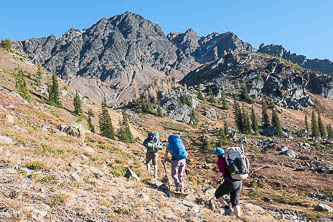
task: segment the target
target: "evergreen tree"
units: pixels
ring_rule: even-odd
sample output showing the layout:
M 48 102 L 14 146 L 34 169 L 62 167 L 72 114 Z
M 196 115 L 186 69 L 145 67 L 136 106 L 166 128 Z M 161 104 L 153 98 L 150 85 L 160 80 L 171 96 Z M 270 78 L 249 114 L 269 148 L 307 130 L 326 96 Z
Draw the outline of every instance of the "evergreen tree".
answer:
M 224 132 L 224 129 L 222 128 L 220 128 L 218 134 L 219 142 L 218 140 L 218 145 L 221 146 L 225 145 L 226 143 L 226 136 Z
M 55 69 L 54 70 L 52 76 L 52 82 L 50 86 L 49 93 L 49 102 L 50 104 L 55 106 L 62 107 L 61 103 L 60 98 L 59 86 L 57 77 Z
M 198 99 L 200 100 L 204 100 L 204 97 L 202 92 L 200 91 L 199 90 Z
M 224 110 L 228 110 L 229 109 L 229 105 L 227 99 L 226 101 L 226 97 L 224 91 L 222 93 L 222 109 Z
M 307 115 L 305 115 L 305 127 L 308 133 L 309 133 L 309 127 Z
M 212 88 L 209 88 L 209 94 L 208 92 L 209 99 L 208 97 L 208 102 L 213 103 L 215 104 L 216 102 L 215 98 L 212 91 Z
M 193 120 L 193 124 L 196 124 L 198 122 L 198 118 L 196 113 L 194 109 L 192 109 L 191 113 L 191 117 L 190 115 L 192 122 Z
M 28 89 L 26 84 L 25 77 L 22 70 L 17 68 L 15 71 L 15 78 L 16 82 L 15 84 L 16 90 L 21 97 L 25 100 L 29 102 L 31 101 L 31 97 Z
M 106 138 L 114 139 L 115 137 L 114 129 L 112 123 L 111 117 L 110 117 L 106 103 L 106 99 L 105 96 L 102 104 L 101 107 L 101 112 L 99 116 L 99 124 L 100 132 L 101 136 L 108 137 Z
M 88 127 L 91 132 L 95 133 L 95 129 L 93 124 L 92 121 L 91 117 L 94 117 L 94 115 L 91 109 L 89 109 L 88 114 Z
M 318 126 L 320 133 L 320 134 L 322 138 L 326 138 L 327 135 L 326 132 L 324 124 L 323 125 L 319 112 L 318 115 Z
M 327 128 L 327 133 L 328 139 L 333 140 L 333 129 L 331 125 L 328 125 Z
M 229 134 L 229 129 L 226 121 L 224 121 L 224 133 L 227 138 Z
M 81 115 L 83 113 L 82 110 L 80 97 L 78 91 L 76 91 L 76 94 L 73 101 L 74 106 L 75 110 L 74 113 L 77 115 Z
M 234 110 L 235 122 L 237 127 L 239 131 L 239 132 L 243 132 L 244 127 L 243 126 L 243 117 L 241 109 L 238 102 L 235 99 L 234 104 Z
M 251 126 L 252 130 L 255 135 L 258 135 L 259 129 L 257 118 L 254 110 L 254 108 L 252 105 L 251 112 L 251 124 L 252 122 Z
M 315 138 L 320 137 L 320 132 L 319 130 L 317 121 L 314 111 L 312 111 L 311 127 L 312 138 L 313 137 Z
M 8 39 L 2 39 L 0 45 L 1 47 L 10 52 L 11 50 L 12 52 L 12 45 L 10 40 Z
M 262 102 L 262 125 L 265 129 L 265 127 L 269 127 L 270 126 L 270 122 L 268 112 L 268 107 L 267 103 L 265 99 L 263 99 Z
M 119 131 L 119 137 L 122 142 L 127 143 L 134 143 L 135 141 L 132 134 L 130 130 L 130 127 L 128 121 L 128 117 L 126 113 L 124 111 L 123 114 L 123 121 L 122 119 L 121 125 Z
M 272 127 L 273 125 L 276 129 L 278 133 L 279 136 L 280 134 L 281 136 L 282 130 L 280 122 L 276 109 L 273 109 L 272 112 Z
M 44 72 L 43 68 L 41 64 L 39 64 L 38 70 L 36 76 L 36 84 L 39 88 L 41 85 L 42 81 Z
M 251 123 L 248 113 L 245 109 L 244 103 L 242 106 L 242 112 L 243 128 L 243 133 L 248 134 L 252 133 L 251 132 Z
M 251 97 L 250 96 L 248 93 L 247 87 L 245 82 L 242 88 L 241 94 L 241 98 L 246 102 L 251 104 L 254 103 L 254 99 Z

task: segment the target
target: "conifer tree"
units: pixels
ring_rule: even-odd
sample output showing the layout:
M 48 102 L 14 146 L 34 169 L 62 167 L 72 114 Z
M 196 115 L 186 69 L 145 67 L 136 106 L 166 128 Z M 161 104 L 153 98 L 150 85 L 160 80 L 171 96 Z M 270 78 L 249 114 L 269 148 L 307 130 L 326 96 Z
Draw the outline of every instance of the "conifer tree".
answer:
M 328 125 L 327 128 L 327 135 L 329 140 L 333 140 L 333 129 L 331 125 Z
M 326 138 L 327 135 L 326 132 L 324 124 L 322 122 L 320 114 L 318 112 L 318 126 L 320 133 L 320 134 L 322 138 Z
M 224 133 L 227 138 L 229 134 L 229 129 L 226 121 L 224 121 Z
M 21 97 L 25 100 L 29 102 L 31 101 L 31 97 L 28 89 L 26 84 L 25 77 L 22 70 L 17 68 L 15 71 L 15 78 L 16 82 L 15 84 L 16 90 Z
M 279 136 L 280 134 L 281 136 L 282 130 L 280 122 L 276 109 L 273 109 L 272 112 L 272 127 L 273 125 L 276 129 L 278 133 Z
M 320 132 L 318 126 L 317 120 L 315 114 L 315 113 L 316 112 L 312 111 L 311 127 L 311 129 L 312 137 L 316 138 L 320 137 Z
M 241 98 L 246 102 L 251 104 L 254 103 L 253 97 L 252 99 L 248 93 L 247 87 L 245 82 L 242 88 L 241 94 Z
M 258 135 L 259 129 L 257 118 L 254 110 L 254 108 L 252 105 L 251 112 L 251 127 L 254 135 Z
M 80 97 L 78 91 L 76 91 L 76 94 L 73 101 L 74 106 L 75 110 L 74 113 L 77 115 L 81 115 L 83 113 L 82 110 Z
M 223 90 L 222 95 L 222 109 L 224 110 L 228 110 L 229 109 L 229 105 L 224 92 Z
M 220 146 L 222 146 L 226 144 L 226 136 L 224 132 L 224 130 L 222 127 L 219 129 L 218 136 L 219 139 L 218 144 Z
M 91 117 L 94 117 L 94 115 L 91 109 L 89 109 L 88 114 L 88 127 L 91 132 L 95 133 L 95 129 L 93 124 L 92 121 Z
M 106 99 L 105 96 L 101 106 L 101 112 L 99 116 L 99 125 L 101 137 L 102 136 L 106 137 L 114 140 L 115 136 L 114 130 L 111 118 L 109 114 L 108 109 L 106 103 Z
M 60 98 L 59 86 L 57 77 L 55 69 L 54 70 L 52 76 L 52 82 L 50 86 L 49 93 L 49 102 L 50 104 L 55 106 L 62 107 L 61 103 Z
M 39 64 L 38 70 L 36 76 L 36 84 L 38 87 L 41 86 L 42 81 L 44 72 L 43 68 L 41 64 Z
M 208 97 L 208 102 L 212 103 L 216 103 L 216 101 L 212 91 L 212 88 L 209 88 L 209 94 L 208 92 L 209 99 Z
M 262 125 L 265 129 L 265 127 L 269 127 L 270 126 L 270 122 L 268 112 L 268 105 L 265 99 L 263 99 L 262 102 Z
M 247 112 L 245 109 L 244 102 L 242 105 L 241 115 L 243 130 L 242 128 L 242 133 L 246 134 L 250 133 L 251 129 L 251 125 L 248 113 Z
M 191 116 L 191 121 L 192 119 L 194 126 L 198 121 L 198 117 L 196 111 L 193 109 L 192 108 L 191 114 L 190 118 Z
M 239 132 L 243 132 L 244 127 L 243 126 L 243 117 L 241 109 L 238 102 L 235 99 L 234 104 L 234 110 L 235 122 L 237 127 L 239 131 Z
M 4 39 L 2 38 L 0 45 L 0 46 L 10 52 L 11 50 L 12 52 L 12 45 L 10 40 L 8 39 Z
M 199 90 L 198 99 L 200 100 L 204 100 L 204 97 L 202 92 L 200 91 Z
M 309 133 L 309 127 L 307 115 L 305 115 L 305 127 L 308 133 Z
M 135 141 L 132 134 L 130 130 L 130 127 L 128 121 L 128 117 L 126 113 L 124 111 L 123 114 L 123 119 L 121 123 L 121 126 L 119 130 L 119 137 L 122 142 L 127 143 L 134 143 Z

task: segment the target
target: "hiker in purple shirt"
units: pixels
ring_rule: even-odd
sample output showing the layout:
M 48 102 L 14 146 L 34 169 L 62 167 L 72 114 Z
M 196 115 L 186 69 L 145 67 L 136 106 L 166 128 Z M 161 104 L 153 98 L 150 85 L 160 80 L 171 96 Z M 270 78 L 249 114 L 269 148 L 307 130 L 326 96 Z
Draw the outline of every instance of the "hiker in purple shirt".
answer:
M 186 165 L 187 153 L 185 149 L 185 147 L 179 135 L 175 134 L 168 137 L 168 141 L 169 143 L 166 148 L 166 151 L 164 159 L 166 160 L 168 156 L 169 151 L 170 152 L 172 157 L 171 159 L 172 177 L 173 177 L 176 188 L 176 192 L 183 192 L 184 190 L 184 174 Z
M 221 178 L 221 177 L 224 179 L 222 184 L 218 187 L 215 193 L 215 196 L 218 201 L 222 204 L 225 210 L 224 215 L 230 215 L 234 210 L 234 212 L 237 217 L 237 218 L 241 219 L 241 209 L 239 203 L 240 194 L 242 187 L 242 181 L 240 180 L 235 180 L 231 178 L 230 174 L 227 169 L 227 163 L 224 157 L 224 151 L 223 149 L 218 147 L 212 154 L 217 154 L 218 158 L 217 164 L 219 171 L 213 181 L 213 186 L 216 187 L 217 185 L 217 180 Z M 230 201 L 232 205 L 233 209 L 233 211 L 230 207 L 226 201 L 223 197 L 223 195 L 229 194 L 230 192 Z

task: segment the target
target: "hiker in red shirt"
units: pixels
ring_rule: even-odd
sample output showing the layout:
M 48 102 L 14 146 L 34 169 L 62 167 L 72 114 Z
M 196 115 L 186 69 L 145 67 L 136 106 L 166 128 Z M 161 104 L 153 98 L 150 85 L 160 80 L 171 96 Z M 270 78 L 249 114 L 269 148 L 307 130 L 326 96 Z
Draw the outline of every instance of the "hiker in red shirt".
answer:
M 228 171 L 227 167 L 227 163 L 223 155 L 224 154 L 224 150 L 223 149 L 218 147 L 212 154 L 217 154 L 218 158 L 217 164 L 219 171 L 213 181 L 213 184 L 215 188 L 217 186 L 217 182 L 222 176 L 224 180 L 223 182 L 217 189 L 215 193 L 215 196 L 218 201 L 223 205 L 225 210 L 224 215 L 229 215 L 234 211 L 235 215 L 240 219 L 241 215 L 241 209 L 239 203 L 240 194 L 242 187 L 242 181 L 240 180 L 236 180 L 232 179 L 229 172 Z M 232 205 L 232 210 L 226 201 L 222 196 L 227 194 L 230 193 L 230 201 Z

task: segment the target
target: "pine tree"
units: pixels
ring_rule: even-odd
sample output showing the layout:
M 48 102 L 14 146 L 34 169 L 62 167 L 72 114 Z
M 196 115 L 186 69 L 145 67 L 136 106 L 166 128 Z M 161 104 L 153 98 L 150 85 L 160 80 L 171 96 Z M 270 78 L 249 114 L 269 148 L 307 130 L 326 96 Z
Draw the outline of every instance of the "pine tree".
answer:
M 333 140 L 333 129 L 331 125 L 328 125 L 327 128 L 327 133 L 328 139 Z
M 49 93 L 49 102 L 50 104 L 55 106 L 62 107 L 61 100 L 60 102 L 60 97 L 59 86 L 57 77 L 55 69 L 54 70 L 52 76 L 52 82 L 50 86 Z
M 265 128 L 270 126 L 270 122 L 268 112 L 268 107 L 267 103 L 265 99 L 263 99 L 262 102 L 262 126 Z
M 241 109 L 238 102 L 235 99 L 234 104 L 234 110 L 235 122 L 237 127 L 239 131 L 239 132 L 243 132 L 244 127 L 243 126 L 243 117 Z
M 198 99 L 200 100 L 204 100 L 204 97 L 202 92 L 200 91 L 199 90 Z
M 305 127 L 307 132 L 309 133 L 309 127 L 307 115 L 305 115 Z
M 320 137 L 320 132 L 319 130 L 317 121 L 314 111 L 312 111 L 311 127 L 311 129 L 312 137 L 316 138 Z
M 91 132 L 95 133 L 95 129 L 93 124 L 92 121 L 91 117 L 94 117 L 94 115 L 91 109 L 89 109 L 88 114 L 88 127 Z
M 36 84 L 39 88 L 41 85 L 42 81 L 44 72 L 43 68 L 41 64 L 39 64 L 38 70 L 36 76 Z
M 224 129 L 222 128 L 220 128 L 218 134 L 219 142 L 218 140 L 218 145 L 221 146 L 225 145 L 226 143 L 226 136 L 224 132 Z
M 114 129 L 112 123 L 111 117 L 110 117 L 106 103 L 106 99 L 105 96 L 101 106 L 101 112 L 99 116 L 99 124 L 100 132 L 101 136 L 108 137 L 106 138 L 114 139 L 115 137 Z
M 324 124 L 323 125 L 319 112 L 318 115 L 318 126 L 320 133 L 320 134 L 322 138 L 326 138 L 327 135 L 326 132 Z
M 8 39 L 4 39 L 2 38 L 0 45 L 0 46 L 8 51 L 12 51 L 12 45 L 10 40 Z
M 31 101 L 31 97 L 28 89 L 26 84 L 25 77 L 23 73 L 22 69 L 16 69 L 15 71 L 15 75 L 16 85 L 15 83 L 16 90 L 21 97 L 25 100 L 29 102 Z
M 252 105 L 251 112 L 251 127 L 254 135 L 258 135 L 259 129 L 257 118 L 254 110 L 254 108 Z
M 122 119 L 121 125 L 119 131 L 119 137 L 122 142 L 127 143 L 134 143 L 135 141 L 132 134 L 130 130 L 130 127 L 128 121 L 128 117 L 126 113 L 124 111 L 123 114 L 123 121 Z
M 251 123 L 248 113 L 245 109 L 244 103 L 242 106 L 242 112 L 243 128 L 243 133 L 248 134 L 252 133 L 251 132 Z
M 227 138 L 229 134 L 229 129 L 226 121 L 224 121 L 224 133 Z
M 254 101 L 252 97 L 250 97 L 250 95 L 248 93 L 247 87 L 245 82 L 242 88 L 241 94 L 241 98 L 246 102 L 251 104 L 255 102 Z
M 74 98 L 73 103 L 75 109 L 74 113 L 77 115 L 81 115 L 83 113 L 82 110 L 80 97 L 78 91 L 76 91 L 76 94 Z
M 276 109 L 273 109 L 272 112 L 272 126 L 275 127 L 278 133 L 278 135 L 281 135 L 282 131 L 281 125 L 280 122 Z
M 228 110 L 229 109 L 229 105 L 224 92 L 223 90 L 222 95 L 222 109 L 224 110 Z
M 195 110 L 193 109 L 192 109 L 191 113 L 191 117 L 190 115 L 192 121 L 194 125 L 198 122 L 198 118 Z
M 208 102 L 213 103 L 215 104 L 216 102 L 215 98 L 212 91 L 212 88 L 209 88 L 209 94 L 208 92 L 209 99 L 208 97 Z

